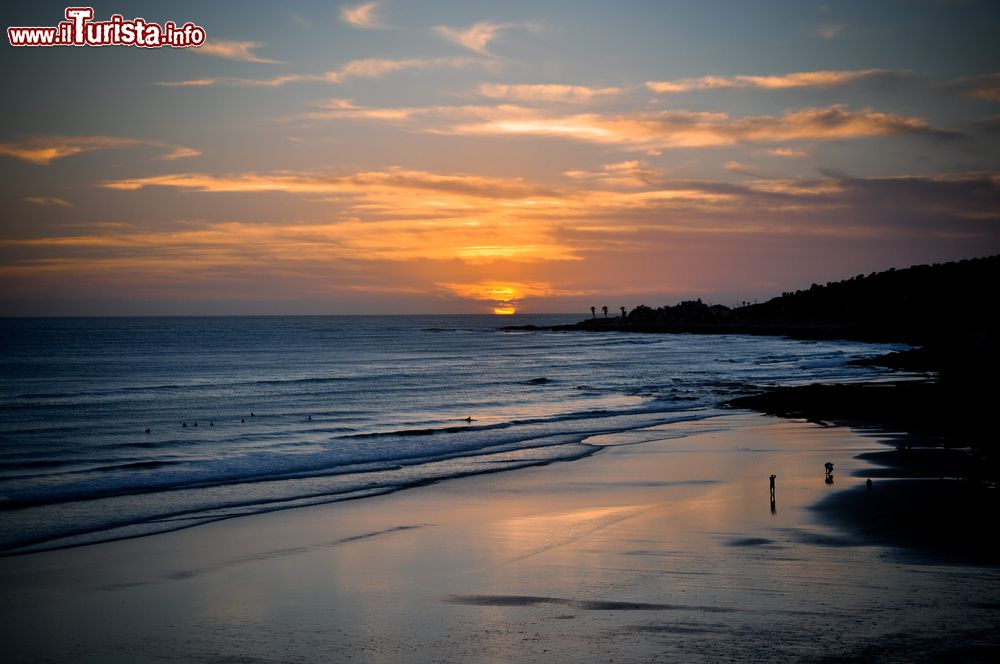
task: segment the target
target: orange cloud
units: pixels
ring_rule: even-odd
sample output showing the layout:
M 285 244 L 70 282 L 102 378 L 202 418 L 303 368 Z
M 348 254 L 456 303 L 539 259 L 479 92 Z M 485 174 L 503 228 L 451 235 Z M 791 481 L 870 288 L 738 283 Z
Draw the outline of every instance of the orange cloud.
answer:
M 563 172 L 568 177 L 578 180 L 594 180 L 610 186 L 627 186 L 632 187 L 648 185 L 652 184 L 655 179 L 659 178 L 663 175 L 640 160 L 629 160 L 621 162 L 602 165 L 602 171 L 594 172 L 575 170 Z
M 803 158 L 808 156 L 808 152 L 789 148 L 780 147 L 776 148 L 771 148 L 761 151 L 765 154 L 772 156 L 787 158 Z
M 561 137 L 596 143 L 614 144 L 641 149 L 685 148 L 726 146 L 744 143 L 771 143 L 801 140 L 835 140 L 897 134 L 952 137 L 957 133 L 933 128 L 921 119 L 867 110 L 853 112 L 840 104 L 825 108 L 810 108 L 786 113 L 780 116 L 753 116 L 734 118 L 724 113 L 681 111 L 667 111 L 613 115 L 583 114 L 567 115 L 549 114 L 513 107 L 500 107 L 489 112 L 489 118 L 434 130 L 438 132 L 465 135 L 528 135 Z
M 324 76 L 329 82 L 339 82 L 351 77 L 377 78 L 400 71 L 413 70 L 422 70 L 434 68 L 462 68 L 487 65 L 482 59 L 469 57 L 444 57 L 443 58 L 421 59 L 417 58 L 405 59 L 370 58 L 350 61 L 338 70 L 327 72 Z
M 286 192 L 305 200 L 318 195 L 332 199 L 313 222 L 176 221 L 75 225 L 42 237 L 0 239 L 6 262 L 0 268 L 2 292 L 104 292 L 113 285 L 136 292 L 191 293 L 191 285 L 208 294 L 267 290 L 344 295 L 346 291 L 434 295 L 442 290 L 500 311 L 515 310 L 534 299 L 570 298 L 608 289 L 625 293 L 629 284 L 670 273 L 657 271 L 673 265 L 673 277 L 698 273 L 699 266 L 676 267 L 676 262 L 724 246 L 741 256 L 750 244 L 783 235 L 782 241 L 812 246 L 814 237 L 910 242 L 967 236 L 968 242 L 995 243 L 992 221 L 1000 219 L 1000 176 L 975 174 L 932 178 L 834 178 L 748 180 L 740 183 L 669 179 L 636 160 L 608 164 L 591 176 L 567 180 L 561 189 L 515 179 L 396 170 L 328 176 L 305 173 L 206 175 L 180 174 L 129 181 L 120 190 L 137 190 L 157 184 L 205 192 Z M 643 171 L 644 184 L 622 189 L 606 189 L 609 180 Z
M 477 90 L 479 95 L 488 98 L 530 102 L 534 101 L 580 103 L 587 103 L 600 99 L 618 96 L 625 92 L 625 88 L 611 87 L 604 87 L 600 88 L 576 85 L 552 84 L 509 84 L 483 83 L 478 86 Z
M 645 85 L 651 91 L 661 94 L 687 92 L 695 90 L 744 88 L 755 88 L 772 90 L 781 89 L 791 89 L 811 87 L 828 87 L 841 85 L 867 78 L 893 75 L 892 71 L 881 69 L 862 70 L 818 71 L 793 73 L 778 75 L 741 75 L 729 77 L 709 76 L 681 79 L 673 81 L 648 81 Z
M 946 87 L 956 90 L 965 96 L 979 99 L 990 102 L 1000 102 L 1000 73 L 991 73 L 980 75 L 961 78 L 954 81 Z
M 169 152 L 160 157 L 161 160 L 172 161 L 176 160 L 201 156 L 202 152 L 196 149 L 180 146 L 175 147 Z
M 200 155 L 199 151 L 181 146 L 172 146 L 160 141 L 106 136 L 38 136 L 11 143 L 0 143 L 0 155 L 4 155 L 41 165 L 48 165 L 54 160 L 92 151 L 118 149 L 140 146 L 149 146 L 167 148 L 171 150 L 163 159 L 176 159 Z
M 275 64 L 280 62 L 257 55 L 253 51 L 263 45 L 259 43 L 248 41 L 237 41 L 213 39 L 209 38 L 202 46 L 192 49 L 185 49 L 193 52 L 233 60 L 248 62 Z
M 435 27 L 436 32 L 447 40 L 460 45 L 475 52 L 485 55 L 492 55 L 487 49 L 488 44 L 496 38 L 501 31 L 508 29 L 514 25 L 509 23 L 499 23 L 479 22 L 465 29 L 457 29 L 444 26 Z
M 723 168 L 732 172 L 747 175 L 755 175 L 753 172 L 753 167 L 735 160 L 730 160 L 723 163 Z
M 484 263 L 500 260 L 524 262 L 577 259 L 571 248 L 556 243 L 552 235 L 552 225 L 543 219 L 547 211 L 556 214 L 566 204 L 556 191 L 515 178 L 496 178 L 466 175 L 447 175 L 398 169 L 338 176 L 299 173 L 212 175 L 183 173 L 105 182 L 104 188 L 132 192 L 149 187 L 170 187 L 209 193 L 258 193 L 275 192 L 301 196 L 320 196 L 359 217 L 345 220 L 328 227 L 310 226 L 310 231 L 341 248 L 349 248 L 353 256 L 399 260 L 418 258 Z
M 437 285 L 447 289 L 459 297 L 466 299 L 491 302 L 493 314 L 506 315 L 516 313 L 518 307 L 525 299 L 541 297 L 582 295 L 587 293 L 583 291 L 570 291 L 553 288 L 550 283 L 538 282 L 483 281 L 472 283 L 441 283 Z
M 239 222 L 208 223 L 195 228 L 176 228 L 151 232 L 133 228 L 95 229 L 90 234 L 19 240 L 0 240 L 0 246 L 55 249 L 80 252 L 78 260 L 64 255 L 61 265 L 116 265 L 127 256 L 144 256 L 139 261 L 149 260 L 171 265 L 178 269 L 206 269 L 213 266 L 230 265 L 327 264 L 342 261 L 459 261 L 472 265 L 481 265 L 500 261 L 528 262 L 574 260 L 570 249 L 555 242 L 549 230 L 536 224 L 509 219 L 495 224 L 485 220 L 475 225 L 445 219 L 366 221 L 350 219 L 336 223 L 304 224 L 251 224 Z
M 35 205 L 44 206 L 55 206 L 68 208 L 73 207 L 73 204 L 61 198 L 44 196 L 31 196 L 23 198 L 24 201 Z
M 162 87 L 178 88 L 181 87 L 208 87 L 216 85 L 220 79 L 212 78 L 207 78 L 205 79 L 197 79 L 177 81 L 173 81 L 157 82 L 156 85 Z
M 156 85 L 169 88 L 222 86 L 270 88 L 305 82 L 339 84 L 351 78 L 379 78 L 396 72 L 442 68 L 457 68 L 480 67 L 487 69 L 494 67 L 490 62 L 480 58 L 466 57 L 444 57 L 440 58 L 422 59 L 416 58 L 404 59 L 371 58 L 350 61 L 340 68 L 316 74 L 290 74 L 262 79 L 223 77 L 182 81 L 160 81 Z
M 341 20 L 346 23 L 355 27 L 368 29 L 372 29 L 382 27 L 380 19 L 377 13 L 380 2 L 368 2 L 354 6 L 342 6 L 340 9 Z
M 357 107 L 340 99 L 334 103 L 330 112 L 302 114 L 296 117 L 317 120 L 332 120 L 354 118 L 400 122 L 422 120 L 416 130 L 431 133 L 456 135 L 509 136 L 513 135 L 558 137 L 652 152 L 670 148 L 696 148 L 807 140 L 826 141 L 889 135 L 913 135 L 940 138 L 954 138 L 962 134 L 933 127 L 922 119 L 870 110 L 851 111 L 844 105 L 796 110 L 777 116 L 770 115 L 733 117 L 725 113 L 671 110 L 613 114 L 589 113 L 563 113 L 556 110 L 512 105 L 485 106 L 481 105 L 389 108 Z
M 174 187 L 206 192 L 280 192 L 302 194 L 322 194 L 363 193 L 378 190 L 421 190 L 479 196 L 490 198 L 543 196 L 549 192 L 545 188 L 529 184 L 518 178 L 497 178 L 469 175 L 444 175 L 420 171 L 394 169 L 386 171 L 360 172 L 345 176 L 329 176 L 301 173 L 255 174 L 251 173 L 226 176 L 216 176 L 194 173 L 185 173 L 120 180 L 108 181 L 102 184 L 105 189 L 136 190 L 151 186 Z

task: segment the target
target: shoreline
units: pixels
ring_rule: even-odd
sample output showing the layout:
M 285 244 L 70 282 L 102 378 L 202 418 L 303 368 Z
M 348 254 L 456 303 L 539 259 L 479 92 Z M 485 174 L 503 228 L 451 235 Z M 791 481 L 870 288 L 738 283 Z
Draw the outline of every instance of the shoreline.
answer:
M 0 624 L 12 662 L 45 660 L 122 661 L 161 659 L 195 661 L 434 661 L 615 661 L 851 658 L 903 633 L 918 646 L 910 654 L 999 653 L 995 610 L 989 608 L 1000 572 L 991 567 L 925 566 L 901 550 L 831 525 L 812 507 L 823 499 L 864 486 L 855 474 L 869 467 L 858 454 L 882 451 L 879 439 L 841 427 L 829 427 L 744 412 L 703 420 L 689 437 L 670 437 L 679 425 L 652 427 L 653 440 L 638 443 L 621 433 L 594 437 L 604 450 L 574 462 L 457 479 L 368 499 L 230 519 L 171 533 L 0 560 L 0 583 L 7 599 Z M 767 474 L 778 474 L 776 511 L 767 508 Z M 822 463 L 836 461 L 836 484 L 823 484 Z
M 895 469 L 899 477 L 912 477 L 918 468 L 923 477 L 949 477 L 995 485 L 1000 477 L 1000 450 L 994 438 L 994 427 L 988 406 L 989 396 L 975 385 L 957 389 L 954 382 L 935 379 L 915 379 L 897 381 L 817 384 L 770 388 L 759 394 L 737 397 L 721 404 L 726 408 L 743 408 L 781 417 L 801 418 L 817 422 L 831 422 L 844 426 L 873 428 L 885 434 L 905 434 L 895 453 L 885 452 L 869 458 L 874 462 Z
M 925 379 L 921 380 L 849 384 L 818 384 L 770 389 L 760 394 L 735 398 L 724 405 L 734 408 L 747 408 L 772 415 L 872 430 L 895 440 L 895 449 L 862 453 L 857 459 L 875 466 L 858 475 L 874 479 L 873 490 L 857 489 L 830 497 L 815 506 L 816 511 L 846 531 L 884 544 L 905 547 L 914 555 L 931 560 L 1000 565 L 1000 547 L 984 534 L 984 526 L 1000 518 L 1000 497 L 996 496 L 1000 469 L 997 445 L 991 436 L 992 426 L 983 394 L 970 394 L 971 390 L 956 390 L 953 382 Z

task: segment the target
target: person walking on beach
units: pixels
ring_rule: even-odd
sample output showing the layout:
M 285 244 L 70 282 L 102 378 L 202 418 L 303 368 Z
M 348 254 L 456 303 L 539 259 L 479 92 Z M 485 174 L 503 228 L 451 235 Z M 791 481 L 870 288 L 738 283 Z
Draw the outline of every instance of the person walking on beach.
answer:
M 769 478 L 770 488 L 770 498 L 773 504 L 775 498 L 775 485 L 776 475 L 772 474 Z

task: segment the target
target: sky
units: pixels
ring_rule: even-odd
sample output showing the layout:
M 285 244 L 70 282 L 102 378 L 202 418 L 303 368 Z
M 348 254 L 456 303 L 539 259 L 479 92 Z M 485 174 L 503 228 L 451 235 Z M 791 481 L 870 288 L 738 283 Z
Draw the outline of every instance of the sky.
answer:
M 203 26 L 207 39 L 199 48 L 73 47 L 0 47 L 0 315 L 142 315 L 582 312 L 598 307 L 658 306 L 696 298 L 729 306 L 872 271 L 996 254 L 1000 245 L 1000 2 L 967 0 L 828 2 L 379 1 L 342 3 L 288 2 L 101 2 L 93 5 L 96 21 L 112 16 Z M 4 26 L 56 26 L 67 5 L 34 2 L 0 9 Z

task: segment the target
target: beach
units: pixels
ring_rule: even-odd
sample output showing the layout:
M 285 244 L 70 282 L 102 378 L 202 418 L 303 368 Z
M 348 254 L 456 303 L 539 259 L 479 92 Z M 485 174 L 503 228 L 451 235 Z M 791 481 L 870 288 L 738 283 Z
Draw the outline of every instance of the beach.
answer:
M 355 501 L 234 518 L 171 533 L 0 559 L 4 661 L 386 662 L 833 661 L 862 658 L 884 661 L 992 661 L 999 655 L 998 568 L 954 562 L 847 528 L 815 507 L 832 496 L 865 494 L 865 471 L 874 468 L 857 455 L 886 450 L 885 435 L 741 412 L 682 425 L 690 435 L 672 438 L 679 424 L 592 437 L 584 442 L 604 447 L 588 458 L 446 481 Z M 768 480 L 776 475 L 775 510 L 769 504 Z M 823 463 L 834 462 L 834 483 L 825 483 Z M 877 495 L 890 481 L 876 478 L 869 495 Z
M 995 421 L 1000 341 L 992 289 L 1000 277 L 1000 2 L 578 2 L 304 1 L 292 3 L 130 3 L 80 8 L 51 2 L 6 3 L 0 147 L 0 664 L 311 663 L 574 664 L 668 662 L 998 662 L 1000 651 L 1000 444 Z

